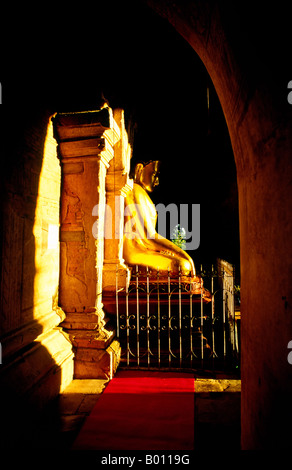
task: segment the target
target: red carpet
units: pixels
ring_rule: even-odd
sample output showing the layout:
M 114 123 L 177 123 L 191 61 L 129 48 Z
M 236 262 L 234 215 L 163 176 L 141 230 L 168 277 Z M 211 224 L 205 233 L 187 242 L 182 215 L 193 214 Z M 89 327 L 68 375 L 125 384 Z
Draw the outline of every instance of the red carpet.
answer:
M 171 373 L 165 372 L 119 371 L 108 385 L 85 422 L 74 444 L 73 449 L 84 450 L 192 450 L 194 446 L 194 379 L 191 374 Z

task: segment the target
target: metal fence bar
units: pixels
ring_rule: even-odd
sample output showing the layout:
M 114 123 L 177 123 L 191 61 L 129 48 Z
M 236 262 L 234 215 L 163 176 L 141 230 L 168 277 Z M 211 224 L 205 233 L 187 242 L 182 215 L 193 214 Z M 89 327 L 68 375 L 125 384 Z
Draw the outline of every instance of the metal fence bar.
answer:
M 182 314 L 181 295 L 181 271 L 179 268 L 179 363 L 181 368 L 182 362 Z
M 160 369 L 161 361 L 161 327 L 160 308 L 160 299 L 159 280 L 159 267 L 157 270 L 157 321 L 158 325 L 157 328 L 158 332 L 157 336 L 158 354 L 158 366 Z
M 126 292 L 126 348 L 127 362 L 127 366 L 129 366 L 130 360 L 130 343 L 129 332 L 130 328 L 129 321 L 129 287 L 128 289 L 129 282 L 128 282 L 130 277 L 129 274 L 130 273 L 127 273 Z
M 150 303 L 149 282 L 149 269 L 147 265 L 146 274 L 146 338 L 147 358 L 147 363 L 148 369 L 150 366 Z
M 190 283 L 190 353 L 191 361 L 190 359 L 191 364 L 191 368 L 193 365 L 193 361 L 194 359 L 198 359 L 198 357 L 194 350 L 194 346 L 193 335 L 195 330 L 194 327 L 194 322 L 197 318 L 195 313 L 193 311 L 193 297 L 192 286 Z
M 171 352 L 171 296 L 170 277 L 170 270 L 168 267 L 168 330 L 167 328 L 168 336 L 168 366 L 170 369 L 171 365 L 171 357 L 172 359 Z
M 232 312 L 233 330 L 233 342 L 235 353 L 238 354 L 237 333 L 237 328 L 235 316 L 235 296 L 234 292 L 235 278 L 235 273 L 233 269 L 232 288 L 231 292 Z
M 225 275 L 225 270 L 223 269 L 223 312 L 223 338 L 224 336 L 223 343 L 224 350 L 223 352 L 224 360 L 226 360 L 226 350 L 227 352 L 226 343 L 226 311 L 227 301 L 226 282 Z
M 119 311 L 119 307 L 118 290 L 119 292 L 118 285 L 118 266 L 116 266 L 116 312 L 117 330 L 117 339 L 119 339 L 120 335 L 120 324 Z
M 201 285 L 200 296 L 201 294 L 200 303 L 201 308 L 200 311 L 200 325 L 201 343 L 201 366 L 203 370 L 204 358 L 204 338 L 203 333 L 204 335 L 204 330 L 203 319 L 204 321 L 203 312 L 203 280 L 201 277 Z
M 192 296 L 193 298 L 192 290 L 192 286 L 190 283 L 190 311 L 189 322 L 190 336 L 189 334 L 190 342 L 190 365 L 192 369 L 193 359 L 193 314 L 192 303 L 193 301 Z
M 140 321 L 139 302 L 139 269 L 137 265 L 136 267 L 136 326 L 137 330 L 136 334 L 136 338 L 137 358 L 137 364 L 139 368 L 140 362 Z
M 212 338 L 212 363 L 214 367 L 214 360 L 216 355 L 215 346 L 215 301 L 214 294 L 215 296 L 214 289 L 214 267 L 212 264 L 211 275 L 211 318 Z

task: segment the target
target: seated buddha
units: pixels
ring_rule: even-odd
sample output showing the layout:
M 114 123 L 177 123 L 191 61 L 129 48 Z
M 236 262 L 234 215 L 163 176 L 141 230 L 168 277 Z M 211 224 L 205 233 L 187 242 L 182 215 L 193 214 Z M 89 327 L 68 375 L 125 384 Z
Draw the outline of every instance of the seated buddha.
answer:
M 123 257 L 127 265 L 132 266 L 148 267 L 152 272 L 159 270 L 159 272 L 167 274 L 168 271 L 173 274 L 178 274 L 180 270 L 182 275 L 195 276 L 195 269 L 193 260 L 186 252 L 169 240 L 165 238 L 156 232 L 157 212 L 154 204 L 149 195 L 159 183 L 159 173 L 160 161 L 151 161 L 144 165 L 141 163 L 137 164 L 135 168 L 133 189 L 126 198 L 125 203 L 125 224 L 123 246 Z

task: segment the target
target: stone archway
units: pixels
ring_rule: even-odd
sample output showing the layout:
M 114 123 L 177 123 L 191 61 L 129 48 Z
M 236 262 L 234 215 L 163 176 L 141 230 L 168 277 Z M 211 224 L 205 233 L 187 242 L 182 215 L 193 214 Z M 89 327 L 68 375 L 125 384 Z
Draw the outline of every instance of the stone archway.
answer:
M 287 85 L 283 83 L 282 96 L 276 85 L 265 76 L 265 81 L 259 65 L 252 59 L 252 45 L 244 44 L 239 47 L 235 36 L 228 34 L 228 18 L 225 22 L 217 2 L 205 1 L 188 2 L 182 5 L 177 2 L 148 0 L 148 5 L 169 21 L 194 49 L 203 61 L 217 91 L 228 126 L 236 163 L 239 201 L 241 268 L 242 318 L 242 449 L 289 448 L 289 429 L 292 417 L 292 411 L 289 397 L 292 392 L 291 367 L 287 360 L 287 346 L 292 337 L 291 294 L 290 280 L 292 269 L 291 245 L 292 225 L 290 214 L 292 198 L 291 189 L 291 111 L 287 103 Z M 280 44 L 275 36 L 275 51 Z M 225 10 L 232 6 L 227 3 Z M 287 84 L 291 77 L 286 76 Z
M 196 0 L 185 2 L 162 0 L 147 0 L 147 4 L 170 22 L 200 56 L 208 71 L 218 94 L 227 122 L 236 161 L 239 197 L 241 261 L 242 321 L 242 448 L 286 448 L 290 446 L 289 431 L 292 420 L 291 401 L 292 386 L 291 367 L 287 359 L 289 351 L 287 347 L 292 338 L 291 293 L 290 279 L 292 271 L 291 252 L 292 223 L 290 219 L 291 202 L 291 106 L 287 101 L 287 86 L 292 77 L 287 73 L 288 43 L 276 36 L 284 27 L 278 17 L 276 22 L 274 15 L 282 8 L 281 20 L 287 12 L 280 2 L 266 4 L 257 19 L 259 32 L 254 42 L 246 42 L 235 34 L 237 23 L 230 28 L 234 18 L 234 9 L 245 13 L 243 21 L 254 16 L 256 2 Z M 84 64 L 96 63 L 96 31 L 100 25 L 93 14 L 90 25 L 90 11 L 86 8 L 84 14 L 84 34 L 72 34 L 72 26 L 80 31 L 80 13 L 78 9 L 78 22 L 66 28 L 67 11 L 62 19 L 58 11 L 59 34 L 52 36 L 51 25 L 56 23 L 56 9 L 46 10 L 46 22 L 29 21 L 29 10 L 25 21 L 13 26 L 17 46 L 11 62 L 11 50 L 4 55 L 3 101 L 10 105 L 2 110 L 5 124 L 5 153 L 9 171 L 3 172 L 8 181 L 2 186 L 9 189 L 9 198 L 3 197 L 5 234 L 2 245 L 8 268 L 3 275 L 3 284 L 9 300 L 2 312 L 7 313 L 7 324 L 3 323 L 3 333 L 13 349 L 10 362 L 15 390 L 25 389 L 25 383 L 15 382 L 15 356 L 28 379 L 27 369 L 22 354 L 30 349 L 31 355 L 26 355 L 26 360 L 33 359 L 41 349 L 31 347 L 40 332 L 30 315 L 33 292 L 34 255 L 32 230 L 39 174 L 43 155 L 43 143 L 48 117 L 58 109 L 57 103 L 71 100 L 77 89 L 79 75 L 84 76 L 87 89 L 90 73 L 84 72 Z M 264 73 L 253 55 L 253 49 L 258 47 L 269 60 L 268 72 L 273 72 L 275 83 Z M 46 110 L 34 116 L 33 97 L 39 103 L 39 94 L 34 90 L 46 91 L 41 104 Z M 45 332 L 52 328 L 51 298 L 46 299 L 49 310 L 44 312 Z M 29 290 L 20 281 L 29 269 Z M 94 36 L 93 49 L 89 47 L 87 32 L 91 30 Z M 35 57 L 35 37 L 44 50 Z M 270 7 L 270 18 L 267 23 L 261 17 Z M 44 362 L 34 377 L 43 377 Z M 81 39 L 85 40 L 81 55 L 76 53 L 79 45 L 83 46 Z M 44 217 L 43 233 L 47 233 L 47 218 Z M 74 78 L 69 88 L 67 75 Z M 102 341 L 102 350 L 107 351 L 106 341 Z M 71 315 L 72 320 L 78 321 L 77 315 Z M 46 395 L 50 394 L 52 389 L 47 387 Z M 229 17 L 222 15 L 230 9 Z M 72 38 L 73 43 L 68 44 L 67 38 Z M 261 44 L 256 43 L 262 34 Z M 72 364 L 69 351 L 69 368 Z M 108 368 L 109 356 L 105 354 Z M 95 318 L 91 327 L 96 327 Z M 3 346 L 3 361 L 6 352 Z

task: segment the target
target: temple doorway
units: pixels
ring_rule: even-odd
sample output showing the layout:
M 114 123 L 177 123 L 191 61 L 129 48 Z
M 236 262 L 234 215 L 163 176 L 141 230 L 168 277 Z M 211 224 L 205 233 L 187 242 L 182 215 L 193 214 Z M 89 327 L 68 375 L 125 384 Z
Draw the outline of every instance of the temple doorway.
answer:
M 12 25 L 16 48 L 8 51 L 3 60 L 1 116 L 4 130 L 5 169 L 3 177 L 2 297 L 1 345 L 4 382 L 8 385 L 7 396 L 20 396 L 23 401 L 31 394 L 39 392 L 36 409 L 60 391 L 59 377 L 72 378 L 73 365 L 79 362 L 77 375 L 104 373 L 110 371 L 112 355 L 118 355 L 118 346 L 101 307 L 101 280 L 96 271 L 95 244 L 90 238 L 96 217 L 94 207 L 106 199 L 105 174 L 109 173 L 107 194 L 113 193 L 118 184 L 122 198 L 129 187 L 124 178 L 124 167 L 120 167 L 120 178 L 109 171 L 112 153 L 118 134 L 107 122 L 102 130 L 94 120 L 95 114 L 108 101 L 112 110 L 125 110 L 125 129 L 138 161 L 162 160 L 161 185 L 153 195 L 154 203 L 202 204 L 201 244 L 193 255 L 199 271 L 207 255 L 212 263 L 214 256 L 234 264 L 239 256 L 239 231 L 240 235 L 240 280 L 242 327 L 242 448 L 282 448 L 289 445 L 291 374 L 291 365 L 287 357 L 291 340 L 291 115 L 288 47 L 289 20 L 285 7 L 271 4 L 262 9 L 251 2 L 189 2 L 182 6 L 168 0 L 140 2 L 128 0 L 112 11 L 110 4 L 100 5 L 98 20 L 85 8 L 71 20 L 67 11 L 48 10 L 46 22 L 41 18 Z M 88 133 L 64 137 L 63 174 L 67 187 L 62 244 L 71 243 L 74 249 L 61 252 L 71 260 L 65 273 L 74 283 L 74 289 L 63 291 L 68 315 L 63 326 L 64 316 L 58 305 L 58 266 L 54 261 L 59 256 L 58 223 L 58 191 L 54 189 L 60 178 L 59 159 L 47 148 L 52 158 L 45 167 L 46 185 L 40 185 L 48 118 L 56 113 L 65 114 L 69 120 L 89 118 Z M 114 259 L 108 250 L 109 278 L 113 275 Z M 64 326 L 71 330 L 72 343 L 61 332 Z M 98 263 L 102 260 L 102 243 L 98 247 Z M 42 49 L 36 53 L 36 37 Z M 83 302 L 90 290 L 90 302 Z M 79 144 L 78 150 L 73 146 L 74 138 Z M 69 186 L 80 178 L 75 188 Z M 102 183 L 93 189 L 97 179 Z

